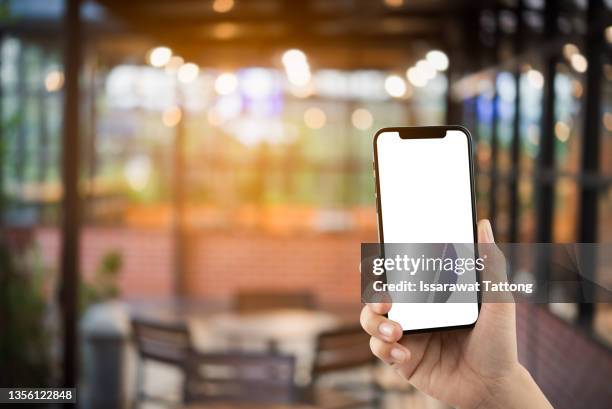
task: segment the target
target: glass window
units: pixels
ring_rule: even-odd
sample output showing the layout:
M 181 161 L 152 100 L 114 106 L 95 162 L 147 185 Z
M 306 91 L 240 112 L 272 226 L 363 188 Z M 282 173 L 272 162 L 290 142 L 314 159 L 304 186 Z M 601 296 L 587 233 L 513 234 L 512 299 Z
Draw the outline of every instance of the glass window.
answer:
M 555 166 L 558 177 L 555 187 L 554 218 L 553 237 L 555 242 L 572 242 L 576 241 L 578 202 L 580 194 L 577 178 L 580 167 L 580 161 L 582 125 L 582 117 L 580 100 L 582 96 L 582 86 L 581 78 L 571 72 L 569 68 L 563 64 L 559 64 L 554 86 L 555 92 L 555 119 L 554 132 L 555 142 L 554 146 L 555 152 Z
M 498 95 L 497 102 L 497 154 L 496 185 L 497 203 L 495 220 L 496 238 L 500 242 L 507 241 L 511 223 L 510 216 L 510 207 L 511 199 L 510 182 L 512 174 L 515 170 L 512 163 L 512 152 L 511 154 L 514 122 L 515 83 L 514 75 L 509 72 L 500 72 L 497 77 L 497 91 Z
M 600 181 L 608 180 L 606 187 L 601 190 L 599 195 L 598 224 L 598 241 L 604 243 L 612 243 L 612 185 L 608 182 L 612 176 L 612 66 L 608 60 L 603 67 L 602 108 L 602 117 L 600 159 L 600 164 L 601 174 Z M 595 332 L 599 337 L 610 345 L 612 345 L 612 307 L 608 304 L 596 304 L 595 309 L 594 324 L 593 322 Z M 610 277 L 612 274 L 609 270 L 612 266 L 606 266 L 599 262 L 598 269 L 599 277 Z M 612 283 L 605 283 L 611 286 Z M 605 271 L 602 269 L 609 269 Z
M 539 153 L 541 130 L 541 113 L 543 78 L 541 72 L 534 68 L 525 67 L 521 76 L 520 82 L 521 104 L 520 111 L 521 119 L 520 123 L 521 129 L 519 160 L 519 228 L 519 242 L 532 242 L 535 238 L 535 188 L 534 183 L 536 160 Z

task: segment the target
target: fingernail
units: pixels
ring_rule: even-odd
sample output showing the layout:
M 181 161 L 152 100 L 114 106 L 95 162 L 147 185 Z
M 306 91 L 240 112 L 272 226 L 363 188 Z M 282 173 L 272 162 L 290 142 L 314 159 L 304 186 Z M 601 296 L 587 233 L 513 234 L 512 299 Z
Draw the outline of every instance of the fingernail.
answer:
M 397 362 L 399 363 L 403 362 L 406 358 L 406 353 L 402 350 L 398 348 L 395 348 L 391 350 L 390 354 L 393 359 Z
M 384 323 L 379 326 L 379 332 L 384 335 L 389 337 L 393 335 L 393 331 L 394 331 L 393 325 L 392 325 L 388 323 Z
M 493 234 L 492 228 L 491 224 L 489 220 L 486 220 L 484 224 L 484 228 L 483 231 L 485 235 L 486 240 L 490 243 L 494 243 L 495 241 Z

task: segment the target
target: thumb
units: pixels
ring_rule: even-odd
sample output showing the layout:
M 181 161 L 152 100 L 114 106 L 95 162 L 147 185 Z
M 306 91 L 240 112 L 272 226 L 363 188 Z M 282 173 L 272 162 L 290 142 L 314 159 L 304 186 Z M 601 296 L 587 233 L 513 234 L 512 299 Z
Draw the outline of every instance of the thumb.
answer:
M 484 219 L 479 221 L 477 226 L 478 234 L 478 243 L 495 243 L 495 240 L 493 234 L 491 225 L 489 219 Z

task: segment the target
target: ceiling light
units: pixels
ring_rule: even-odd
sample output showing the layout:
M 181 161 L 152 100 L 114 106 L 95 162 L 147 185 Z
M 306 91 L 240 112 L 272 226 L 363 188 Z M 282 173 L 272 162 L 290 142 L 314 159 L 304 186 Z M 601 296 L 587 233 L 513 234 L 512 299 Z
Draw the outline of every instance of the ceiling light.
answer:
M 542 88 L 544 84 L 544 78 L 542 74 L 538 71 L 534 69 L 530 69 L 527 73 L 527 78 L 530 84 L 534 87 L 538 89 Z
M 391 96 L 397 98 L 401 97 L 405 94 L 406 90 L 406 83 L 402 78 L 397 75 L 389 75 L 385 80 L 385 84 L 384 84 L 386 92 Z
M 585 73 L 588 67 L 588 62 L 586 58 L 581 54 L 577 53 L 571 56 L 570 62 L 575 71 L 579 73 Z
M 177 125 L 180 121 L 182 117 L 182 112 L 180 108 L 176 106 L 173 106 L 166 109 L 162 114 L 162 123 L 167 127 L 173 127 Z
M 64 83 L 64 76 L 62 72 L 58 70 L 54 70 L 49 72 L 46 76 L 44 81 L 45 87 L 48 92 L 53 92 L 57 91 L 61 89 Z
M 351 121 L 354 127 L 361 130 L 366 130 L 372 127 L 373 121 L 373 117 L 369 110 L 363 108 L 359 108 L 352 112 Z
M 156 47 L 151 50 L 148 55 L 148 60 L 150 65 L 154 67 L 162 67 L 166 65 L 170 60 L 172 56 L 172 51 L 169 47 L 161 46 L 160 47 Z
M 437 72 L 433 65 L 431 64 L 426 60 L 421 60 L 419 61 L 418 61 L 415 67 L 420 71 L 421 71 L 427 80 L 431 80 L 432 79 L 436 76 Z
M 447 56 L 443 51 L 437 50 L 431 50 L 426 54 L 426 59 L 436 70 L 441 71 L 447 71 L 449 64 L 449 60 Z
M 316 107 L 312 107 L 307 109 L 304 113 L 304 117 L 303 118 L 306 126 L 312 129 L 320 129 L 325 126 L 326 122 L 326 115 L 324 111 Z
M 215 12 L 221 13 L 225 13 L 230 11 L 234 6 L 234 0 L 214 0 L 212 7 Z
M 572 56 L 581 52 L 580 51 L 579 49 L 576 45 L 571 43 L 568 43 L 563 46 L 563 54 L 567 60 L 571 60 Z
M 193 82 L 198 76 L 199 72 L 199 68 L 196 64 L 192 63 L 185 63 L 178 69 L 177 76 L 179 81 L 186 84 Z
M 423 87 L 427 84 L 428 80 L 424 72 L 416 67 L 411 67 L 407 72 L 407 77 L 411 84 L 416 87 Z
M 238 83 L 237 77 L 232 73 L 224 73 L 219 75 L 215 81 L 215 89 L 218 94 L 223 95 L 228 95 L 232 93 L 237 89 Z

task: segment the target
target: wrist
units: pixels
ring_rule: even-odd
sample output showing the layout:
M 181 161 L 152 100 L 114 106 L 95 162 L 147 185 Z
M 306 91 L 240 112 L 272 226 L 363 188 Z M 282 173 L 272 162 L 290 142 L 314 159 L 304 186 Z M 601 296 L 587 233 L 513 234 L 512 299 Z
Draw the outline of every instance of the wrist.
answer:
M 488 387 L 488 393 L 487 400 L 491 408 L 500 407 L 504 407 L 505 402 L 514 395 L 516 394 L 519 388 L 523 388 L 531 382 L 534 382 L 531 376 L 524 366 L 517 362 L 506 376 L 493 380 Z
M 532 407 L 537 408 L 552 408 L 530 374 L 527 369 L 517 362 L 508 372 L 505 376 L 489 380 L 486 384 L 486 388 L 485 397 L 477 407 L 479 409 L 516 408 Z

